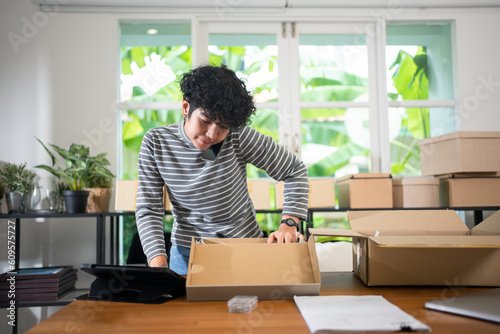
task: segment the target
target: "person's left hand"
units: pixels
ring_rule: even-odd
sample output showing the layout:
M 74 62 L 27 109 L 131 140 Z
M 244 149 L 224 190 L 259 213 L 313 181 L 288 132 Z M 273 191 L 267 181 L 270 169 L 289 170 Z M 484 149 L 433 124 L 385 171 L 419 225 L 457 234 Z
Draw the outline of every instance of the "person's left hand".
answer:
M 271 233 L 267 241 L 269 243 L 277 242 L 278 243 L 292 243 L 297 242 L 301 239 L 305 241 L 305 237 L 297 231 L 295 227 L 286 225 L 287 224 L 281 224 L 278 230 Z

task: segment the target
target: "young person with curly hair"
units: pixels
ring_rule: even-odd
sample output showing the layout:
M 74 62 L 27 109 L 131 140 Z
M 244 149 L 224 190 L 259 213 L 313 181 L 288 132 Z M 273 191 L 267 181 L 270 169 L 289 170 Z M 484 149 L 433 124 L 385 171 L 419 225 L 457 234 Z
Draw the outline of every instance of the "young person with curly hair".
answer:
M 143 248 L 150 266 L 155 267 L 167 266 L 163 225 L 164 209 L 162 199 L 164 186 L 166 184 L 174 219 L 171 239 L 170 262 L 171 269 L 182 275 L 186 275 L 192 236 L 196 239 L 207 238 L 251 238 L 262 237 L 263 233 L 256 221 L 255 212 L 247 187 L 247 163 L 266 171 L 274 180 L 285 181 L 285 198 L 282 214 L 282 223 L 277 231 L 270 234 L 267 242 L 295 242 L 305 237 L 296 231 L 298 222 L 307 218 L 309 187 L 307 169 L 297 157 L 273 140 L 248 126 L 251 117 L 255 112 L 254 102 L 243 81 L 238 78 L 235 73 L 224 66 L 207 66 L 199 67 L 183 75 L 180 82 L 180 87 L 183 94 L 182 112 L 184 119 L 178 123 L 152 129 L 145 134 L 139 156 L 139 181 L 136 205 L 136 217 L 138 230 Z

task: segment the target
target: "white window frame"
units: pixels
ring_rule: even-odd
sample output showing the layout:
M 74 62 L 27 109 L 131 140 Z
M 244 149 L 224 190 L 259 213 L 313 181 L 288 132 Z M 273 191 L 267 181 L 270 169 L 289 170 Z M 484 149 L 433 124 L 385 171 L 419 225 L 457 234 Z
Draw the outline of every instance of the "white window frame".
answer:
M 279 86 L 279 102 L 259 103 L 256 108 L 278 108 L 280 121 L 279 136 L 279 142 L 293 152 L 300 156 L 301 134 L 301 108 L 315 107 L 330 108 L 368 107 L 370 111 L 370 164 L 372 172 L 390 172 L 390 146 L 388 134 L 388 118 L 387 93 L 385 75 L 385 25 L 376 20 L 357 20 L 341 22 L 334 20 L 327 20 L 323 22 L 315 22 L 310 19 L 299 19 L 291 21 L 280 18 L 269 19 L 264 22 L 257 22 L 253 19 L 220 22 L 209 18 L 205 18 L 199 21 L 195 20 L 192 31 L 193 59 L 193 67 L 208 62 L 208 36 L 212 33 L 259 33 L 276 34 L 278 50 L 288 56 L 279 56 L 278 64 L 280 69 Z M 326 26 L 331 34 L 365 34 L 367 43 L 369 64 L 369 102 L 365 103 L 335 101 L 331 102 L 300 102 L 298 60 L 299 33 L 324 33 Z
M 455 100 L 388 101 L 385 55 L 386 39 L 386 20 L 379 17 L 321 17 L 317 20 L 310 16 L 300 16 L 274 15 L 261 17 L 244 15 L 238 17 L 226 16 L 222 21 L 220 17 L 207 15 L 194 15 L 190 17 L 191 25 L 192 64 L 194 68 L 208 62 L 209 33 L 257 33 L 276 34 L 278 50 L 294 50 L 285 57 L 279 56 L 279 65 L 280 71 L 279 84 L 280 102 L 257 103 L 257 108 L 274 108 L 279 110 L 280 125 L 279 130 L 279 142 L 296 154 L 300 156 L 301 132 L 301 124 L 300 109 L 313 107 L 334 108 L 369 107 L 370 131 L 370 172 L 391 173 L 391 151 L 389 133 L 389 109 L 393 107 L 405 107 L 456 108 Z M 336 101 L 332 102 L 299 102 L 298 35 L 302 33 L 316 33 L 325 31 L 325 25 L 332 29 L 328 32 L 334 34 L 350 33 L 365 34 L 367 43 L 369 67 L 368 85 L 369 89 L 369 100 L 365 106 L 361 103 Z M 117 104 L 117 109 L 180 109 L 180 102 L 158 102 L 136 103 L 126 102 Z M 422 24 L 422 21 L 405 20 L 405 24 Z

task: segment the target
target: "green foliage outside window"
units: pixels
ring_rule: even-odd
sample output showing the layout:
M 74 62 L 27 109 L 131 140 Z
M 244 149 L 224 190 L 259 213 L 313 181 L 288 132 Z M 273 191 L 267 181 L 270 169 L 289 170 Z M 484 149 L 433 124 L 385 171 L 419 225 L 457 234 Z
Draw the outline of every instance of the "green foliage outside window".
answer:
M 355 143 L 346 131 L 342 118 L 345 114 L 345 109 L 303 109 L 302 114 L 302 144 L 315 144 L 338 148 L 335 152 L 308 167 L 310 177 L 330 176 L 348 163 L 354 155 L 369 155 L 369 150 Z M 337 69 L 333 71 L 318 71 L 313 65 L 301 73 L 301 82 L 309 88 L 301 94 L 301 101 L 351 101 L 367 92 L 367 79 Z M 407 108 L 403 118 L 399 135 L 391 141 L 392 159 L 391 171 L 395 175 L 403 173 L 418 174 L 420 167 L 418 141 L 429 136 L 429 108 Z M 122 116 L 122 139 L 124 154 L 132 157 L 129 166 L 123 165 L 125 178 L 133 179 L 137 177 L 137 160 L 133 160 L 138 154 L 144 133 L 151 128 L 178 122 L 182 118 L 180 110 L 126 110 Z M 426 48 L 420 46 L 415 57 L 401 50 L 391 67 L 396 69 L 393 78 L 393 83 L 399 94 L 390 94 L 389 99 L 418 100 L 427 99 L 429 85 Z M 135 64 L 138 68 L 146 66 L 145 60 L 154 53 L 162 57 L 164 62 L 169 65 L 177 78 L 191 68 L 191 48 L 181 47 L 123 47 L 121 53 L 123 75 L 132 75 Z M 217 51 L 210 53 L 209 62 L 216 65 L 224 64 L 246 77 L 260 70 L 264 66 L 272 73 L 277 67 L 277 59 L 274 55 L 250 64 L 245 64 L 246 47 L 219 47 Z M 139 87 L 134 86 L 130 101 L 137 102 L 162 101 L 182 101 L 182 96 L 176 80 L 163 87 L 152 96 Z M 261 132 L 278 140 L 278 112 L 272 109 L 259 109 L 252 121 L 251 126 Z M 253 88 L 254 97 L 264 93 L 277 93 L 278 83 L 276 77 Z M 274 230 L 279 224 L 277 218 L 269 215 L 259 215 L 259 223 L 265 231 Z M 250 165 L 247 172 L 250 178 L 265 176 L 265 173 Z M 125 230 L 135 230 L 134 221 L 126 222 Z M 132 235 L 124 237 L 125 250 L 130 242 Z M 166 230 L 170 230 L 172 221 L 166 218 Z M 329 122 L 321 122 L 320 119 L 334 119 Z M 276 96 L 266 101 L 278 101 Z M 266 47 L 251 46 L 262 49 Z M 325 72 L 333 75 L 326 76 Z
M 420 175 L 420 153 L 418 145 L 418 141 L 430 136 L 430 125 L 429 108 L 406 108 L 405 114 L 403 115 L 400 134 L 391 141 L 391 174 L 396 175 L 407 174 Z M 428 59 L 427 53 L 425 47 L 420 46 L 415 56 L 412 56 L 404 51 L 400 51 L 396 59 L 389 69 L 396 69 L 392 78 L 394 87 L 397 89 L 398 94 L 390 94 L 389 98 L 396 100 L 400 99 L 405 100 L 426 100 L 429 96 L 429 82 Z

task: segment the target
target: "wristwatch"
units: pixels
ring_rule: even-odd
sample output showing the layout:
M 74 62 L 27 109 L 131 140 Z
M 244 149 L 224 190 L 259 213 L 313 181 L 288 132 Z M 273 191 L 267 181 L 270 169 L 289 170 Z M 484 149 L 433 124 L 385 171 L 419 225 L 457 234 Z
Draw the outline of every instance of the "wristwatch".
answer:
M 290 218 L 287 219 L 285 219 L 281 220 L 281 224 L 287 224 L 288 226 L 292 226 L 296 228 L 298 232 L 299 228 L 298 224 L 292 219 Z

